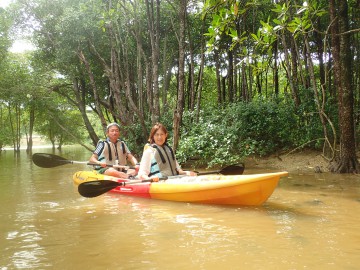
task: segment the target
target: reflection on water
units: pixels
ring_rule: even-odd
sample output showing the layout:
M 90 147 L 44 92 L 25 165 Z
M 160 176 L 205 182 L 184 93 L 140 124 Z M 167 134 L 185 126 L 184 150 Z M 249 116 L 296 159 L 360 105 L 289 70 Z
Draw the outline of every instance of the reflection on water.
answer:
M 360 183 L 358 177 L 353 175 L 309 174 L 291 174 L 282 180 L 270 199 L 262 207 L 241 207 L 191 204 L 159 201 L 108 194 L 91 199 L 81 198 L 72 184 L 71 176 L 76 170 L 91 169 L 82 165 L 67 165 L 49 169 L 37 168 L 24 152 L 16 161 L 9 152 L 0 156 L 0 163 L 4 169 L 0 183 L 0 269 L 196 269 L 220 269 L 224 268 L 239 269 L 358 269 L 360 253 L 358 224 L 360 220 Z M 59 154 L 73 160 L 86 160 L 89 153 L 69 147 Z

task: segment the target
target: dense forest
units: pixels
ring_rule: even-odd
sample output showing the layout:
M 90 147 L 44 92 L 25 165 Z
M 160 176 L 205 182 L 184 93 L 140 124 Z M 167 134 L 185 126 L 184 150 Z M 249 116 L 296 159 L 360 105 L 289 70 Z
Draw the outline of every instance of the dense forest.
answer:
M 11 145 L 16 153 L 20 148 L 21 138 L 26 138 L 28 152 L 32 151 L 33 135 L 38 134 L 60 149 L 65 144 L 80 144 L 91 151 L 99 139 L 103 138 L 107 123 L 115 121 L 122 125 L 122 137 L 139 157 L 152 125 L 159 121 L 167 126 L 171 134 L 171 143 L 181 163 L 191 159 L 193 164 L 211 167 L 238 162 L 249 156 L 280 155 L 287 152 L 307 148 L 320 150 L 328 161 L 330 170 L 339 173 L 360 173 L 357 154 L 360 131 L 360 0 L 312 0 L 306 1 L 284 0 L 227 0 L 182 0 L 176 1 L 150 0 L 15 0 L 0 10 L 0 148 Z M 10 49 L 15 39 L 29 39 L 36 49 L 14 54 Z

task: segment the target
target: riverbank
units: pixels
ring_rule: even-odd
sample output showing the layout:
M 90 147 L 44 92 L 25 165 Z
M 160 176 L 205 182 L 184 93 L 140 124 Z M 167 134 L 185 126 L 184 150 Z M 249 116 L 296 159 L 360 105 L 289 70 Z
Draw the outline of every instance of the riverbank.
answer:
M 245 162 L 247 168 L 268 168 L 280 170 L 284 170 L 290 172 L 311 173 L 329 172 L 328 168 L 329 162 L 322 156 L 322 152 L 318 151 L 310 150 L 304 150 L 278 156 L 273 155 L 266 157 L 249 157 Z

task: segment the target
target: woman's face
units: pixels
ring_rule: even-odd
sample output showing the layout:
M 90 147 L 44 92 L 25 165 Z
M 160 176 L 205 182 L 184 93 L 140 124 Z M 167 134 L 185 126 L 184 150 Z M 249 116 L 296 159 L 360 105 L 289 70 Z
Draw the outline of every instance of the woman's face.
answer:
M 154 135 L 154 140 L 155 144 L 160 145 L 160 146 L 164 144 L 166 140 L 167 136 L 167 132 L 166 134 L 162 129 L 158 129 Z

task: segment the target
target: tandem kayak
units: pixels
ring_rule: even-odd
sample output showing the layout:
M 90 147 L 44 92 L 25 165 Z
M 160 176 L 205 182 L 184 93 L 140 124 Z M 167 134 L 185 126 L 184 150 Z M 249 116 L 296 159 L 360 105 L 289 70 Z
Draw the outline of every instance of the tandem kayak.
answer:
M 126 180 L 97 173 L 93 171 L 78 171 L 73 176 L 73 180 L 76 185 L 92 181 L 102 182 L 96 180 L 109 180 L 121 183 L 122 185 L 110 190 L 110 192 L 124 195 L 155 199 L 172 201 L 211 204 L 228 205 L 248 205 L 254 206 L 263 204 L 272 194 L 278 183 L 280 178 L 288 175 L 288 172 L 281 172 L 245 175 L 233 175 L 229 176 L 219 175 L 194 176 L 176 177 L 157 182 L 153 182 L 139 183 L 139 181 Z

